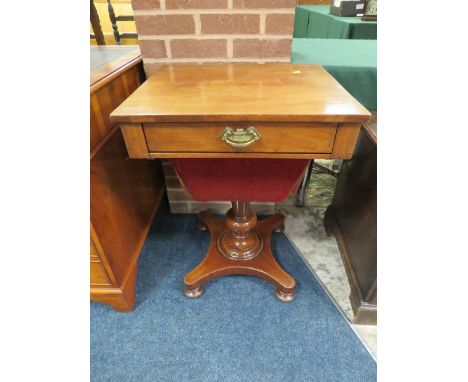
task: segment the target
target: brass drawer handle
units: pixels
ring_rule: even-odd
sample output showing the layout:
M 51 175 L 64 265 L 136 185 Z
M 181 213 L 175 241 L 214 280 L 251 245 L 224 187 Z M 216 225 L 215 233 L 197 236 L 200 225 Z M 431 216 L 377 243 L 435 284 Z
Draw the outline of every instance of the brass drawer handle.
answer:
M 234 147 L 245 147 L 250 145 L 261 138 L 261 134 L 253 127 L 248 127 L 246 130 L 242 128 L 233 129 L 229 127 L 226 127 L 223 132 L 221 136 L 221 140 Z

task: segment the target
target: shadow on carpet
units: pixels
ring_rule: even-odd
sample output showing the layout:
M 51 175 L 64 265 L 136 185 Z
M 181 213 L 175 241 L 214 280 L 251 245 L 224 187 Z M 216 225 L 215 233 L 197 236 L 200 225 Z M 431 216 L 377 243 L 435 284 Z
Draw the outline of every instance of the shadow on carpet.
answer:
M 208 283 L 201 298 L 192 300 L 183 296 L 183 276 L 201 261 L 209 245 L 209 233 L 197 231 L 196 215 L 170 215 L 167 202 L 163 202 L 143 248 L 139 261 L 135 310 L 130 313 L 119 313 L 102 304 L 91 303 L 91 380 L 95 382 L 108 381 L 161 381 L 165 382 L 204 381 L 283 381 L 376 381 L 376 363 L 370 355 L 284 235 L 275 233 L 272 237 L 272 249 L 279 262 L 298 282 L 296 299 L 291 303 L 282 303 L 275 298 L 273 286 L 263 280 L 246 276 L 226 276 Z

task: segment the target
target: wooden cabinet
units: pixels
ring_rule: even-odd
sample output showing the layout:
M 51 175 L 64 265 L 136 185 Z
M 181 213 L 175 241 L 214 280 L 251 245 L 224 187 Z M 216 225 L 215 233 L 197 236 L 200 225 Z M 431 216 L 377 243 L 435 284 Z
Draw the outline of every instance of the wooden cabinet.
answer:
M 103 286 L 111 286 L 112 284 L 109 279 L 109 277 L 98 257 L 97 259 L 93 260 L 91 260 L 90 265 L 90 283 L 91 285 L 96 287 Z
M 354 322 L 361 324 L 376 324 L 377 318 L 377 138 L 376 129 L 377 123 L 375 119 L 372 123 L 364 124 L 359 136 L 353 158 L 344 162 L 338 180 L 333 202 L 326 212 L 325 221 L 327 230 L 335 234 L 343 260 L 351 288 L 350 300 L 355 315 Z
M 121 130 L 109 119 L 110 112 L 128 97 L 145 80 L 138 48 L 125 46 L 113 47 L 92 47 L 91 56 L 98 62 L 91 72 L 91 119 L 90 198 L 91 236 L 90 249 L 90 291 L 92 300 L 106 303 L 121 311 L 130 311 L 134 305 L 134 295 L 138 257 L 163 194 L 163 179 L 158 161 L 129 161 Z

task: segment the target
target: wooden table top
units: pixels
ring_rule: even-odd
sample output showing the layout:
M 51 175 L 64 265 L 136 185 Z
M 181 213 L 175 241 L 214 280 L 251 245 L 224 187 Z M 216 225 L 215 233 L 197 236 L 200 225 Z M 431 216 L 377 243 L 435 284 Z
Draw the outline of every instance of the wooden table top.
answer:
M 116 122 L 173 122 L 248 121 L 302 122 L 367 122 L 372 114 L 357 101 L 326 71 L 319 65 L 279 64 L 188 64 L 163 66 L 139 88 L 111 114 L 111 119 Z
M 373 112 L 372 115 L 372 119 L 368 122 L 363 124 L 363 128 L 371 140 L 374 144 L 377 144 L 377 112 Z
M 116 46 L 107 45 L 105 46 L 90 46 L 90 85 L 93 91 L 97 90 L 95 88 L 98 83 L 100 87 L 119 74 L 123 70 L 128 69 L 128 67 L 138 64 L 142 60 L 140 50 L 137 45 L 128 45 Z

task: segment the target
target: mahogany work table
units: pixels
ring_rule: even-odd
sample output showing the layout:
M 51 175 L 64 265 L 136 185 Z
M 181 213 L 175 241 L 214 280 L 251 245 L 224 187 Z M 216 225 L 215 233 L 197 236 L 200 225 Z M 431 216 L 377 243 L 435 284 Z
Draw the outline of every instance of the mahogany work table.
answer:
M 184 278 L 186 297 L 197 297 L 202 294 L 204 284 L 214 278 L 229 274 L 244 274 L 263 278 L 275 286 L 277 297 L 284 302 L 294 300 L 296 282 L 276 261 L 270 249 L 270 237 L 273 231 L 281 231 L 284 227 L 284 216 L 279 213 L 258 222 L 254 213 L 250 208 L 250 201 L 283 201 L 299 182 L 310 159 L 321 158 L 335 158 L 346 159 L 351 158 L 362 122 L 370 120 L 371 114 L 319 65 L 273 64 L 184 64 L 163 66 L 111 114 L 111 120 L 120 124 L 130 158 L 139 159 L 170 158 L 183 184 L 196 200 L 232 200 L 232 209 L 227 212 L 225 221 L 205 212 L 199 215 L 199 228 L 211 232 L 211 244 L 205 259 Z

